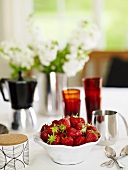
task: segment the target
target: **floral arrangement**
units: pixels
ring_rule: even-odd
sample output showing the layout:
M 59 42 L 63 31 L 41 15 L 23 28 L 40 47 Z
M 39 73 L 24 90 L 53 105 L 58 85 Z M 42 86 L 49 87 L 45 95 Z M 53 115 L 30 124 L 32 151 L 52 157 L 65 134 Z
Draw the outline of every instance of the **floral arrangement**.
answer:
M 13 43 L 11 42 L 2 42 L 0 45 L 0 56 L 8 60 L 10 65 L 13 70 L 13 77 L 20 70 L 24 72 L 26 72 L 34 68 L 38 70 L 40 72 L 48 73 L 53 72 L 58 72 L 67 74 L 67 76 L 75 76 L 78 72 L 82 70 L 85 64 L 89 59 L 89 53 L 96 47 L 99 37 L 100 33 L 98 28 L 94 23 L 86 21 L 81 21 L 78 25 L 73 31 L 66 45 L 62 48 L 61 49 L 60 45 L 61 44 L 56 41 L 52 40 L 46 40 L 42 37 L 41 30 L 38 28 L 33 26 L 33 21 L 31 16 L 28 22 L 28 28 L 27 26 L 29 37 L 29 41 L 24 43 L 24 45 L 18 42 Z

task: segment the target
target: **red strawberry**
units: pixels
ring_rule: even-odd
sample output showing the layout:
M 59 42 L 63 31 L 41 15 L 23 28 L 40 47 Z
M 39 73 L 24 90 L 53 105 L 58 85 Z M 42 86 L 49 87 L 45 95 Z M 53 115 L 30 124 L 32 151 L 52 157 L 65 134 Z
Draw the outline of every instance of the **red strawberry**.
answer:
M 94 133 L 98 136 L 98 138 L 101 136 L 99 131 L 98 131 L 97 127 L 96 127 L 92 125 L 88 124 L 87 129 L 87 130 L 91 130 L 95 132 Z
M 48 138 L 47 143 L 52 145 L 56 145 L 60 144 L 60 136 L 58 135 L 48 135 Z
M 91 130 L 96 131 L 98 130 L 97 127 L 94 126 L 90 124 L 87 125 L 87 130 Z
M 69 136 L 73 138 L 73 139 L 77 137 L 82 135 L 82 134 L 81 130 L 76 130 L 75 128 L 71 127 L 67 130 L 67 136 Z
M 98 135 L 93 132 L 95 131 L 89 130 L 86 131 L 85 142 L 87 143 L 92 142 L 96 142 L 98 139 Z
M 50 135 L 55 134 L 53 135 L 58 134 L 60 133 L 59 128 L 56 124 L 55 125 L 54 123 L 50 125 L 47 130 L 48 130 L 48 132 Z
M 52 123 L 53 124 L 59 125 L 59 123 L 60 125 L 59 120 L 53 120 Z
M 60 126 L 59 127 L 62 132 L 63 132 L 69 128 L 70 128 L 70 118 L 71 117 L 67 116 L 61 119 L 60 120 L 59 122 Z
M 60 137 L 61 139 L 67 137 L 67 134 L 65 133 L 60 133 Z
M 74 141 L 72 137 L 64 137 L 66 138 L 61 138 L 61 144 L 64 145 L 69 146 L 73 146 Z
M 81 136 L 80 136 L 76 138 L 75 138 L 74 142 L 74 146 L 78 146 L 84 144 L 85 144 L 85 137 Z
M 40 132 L 44 131 L 45 130 L 49 127 L 47 124 L 44 124 L 41 128 Z
M 48 137 L 49 133 L 48 135 L 48 130 L 47 129 L 43 131 L 42 131 L 40 135 L 41 139 L 45 142 L 47 142 Z
M 85 121 L 84 118 L 73 116 L 70 117 L 71 126 L 74 127 L 77 125 L 75 124 L 81 123 L 85 125 Z
M 87 126 L 80 122 L 79 124 L 78 122 L 75 126 L 76 129 L 79 130 L 81 130 L 84 134 L 86 132 L 87 128 Z

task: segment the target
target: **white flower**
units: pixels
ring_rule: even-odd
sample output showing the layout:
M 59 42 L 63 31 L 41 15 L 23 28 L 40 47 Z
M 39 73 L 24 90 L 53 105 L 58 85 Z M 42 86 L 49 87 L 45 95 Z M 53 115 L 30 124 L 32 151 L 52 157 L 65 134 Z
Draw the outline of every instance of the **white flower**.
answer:
M 75 76 L 78 72 L 82 70 L 85 64 L 89 59 L 89 56 L 84 57 L 86 56 L 84 55 L 85 56 L 80 55 L 82 56 L 76 56 L 73 54 L 69 54 L 66 56 L 69 60 L 69 61 L 64 63 L 63 68 L 64 71 L 67 75 L 69 77 Z
M 66 59 L 69 60 L 65 62 L 63 66 L 63 69 L 66 74 L 70 77 L 71 76 L 75 76 L 77 72 L 78 72 L 83 69 L 83 68 L 85 64 L 89 59 L 89 57 L 88 55 L 92 49 L 96 47 L 99 37 L 100 33 L 98 27 L 94 24 L 90 22 L 84 21 L 83 21 L 79 23 L 78 28 L 73 31 L 70 39 L 68 43 L 69 47 L 69 54 L 66 55 Z
M 57 42 L 56 44 L 54 41 L 50 40 L 47 41 L 44 41 L 41 48 L 37 50 L 37 54 L 39 57 L 40 61 L 42 65 L 49 66 L 52 61 L 56 59 L 58 48 Z
M 71 61 L 67 62 L 63 65 L 63 69 L 65 73 L 66 73 L 68 77 L 75 76 L 78 71 L 82 69 L 81 64 L 76 60 L 69 60 Z
M 81 21 L 83 22 L 80 22 L 77 29 L 73 31 L 70 39 L 69 43 L 71 47 L 71 51 L 72 50 L 76 48 L 80 48 L 79 47 L 86 51 L 93 50 L 91 49 L 95 48 L 99 39 L 100 33 L 98 27 L 93 23 L 85 21 Z
M 4 41 L 1 43 L 0 50 L 1 48 L 0 56 L 5 59 L 9 61 L 8 62 L 13 64 L 14 65 L 18 67 L 26 68 L 28 70 L 32 69 L 31 68 L 34 64 L 34 56 L 33 51 L 28 48 L 25 44 L 21 44 L 21 43 L 14 41 L 16 42 L 12 41 Z

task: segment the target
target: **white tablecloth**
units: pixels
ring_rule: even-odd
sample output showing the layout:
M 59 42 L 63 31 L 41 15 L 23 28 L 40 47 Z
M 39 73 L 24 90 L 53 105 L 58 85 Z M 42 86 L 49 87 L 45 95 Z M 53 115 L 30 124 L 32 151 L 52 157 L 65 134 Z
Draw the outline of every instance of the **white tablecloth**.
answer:
M 74 170 L 81 170 L 85 169 L 88 170 L 92 170 L 109 169 L 104 167 L 100 167 L 100 164 L 105 161 L 108 160 L 105 155 L 103 151 L 104 150 L 104 146 L 100 146 L 98 145 L 94 146 L 92 150 L 89 154 L 85 161 L 79 164 L 75 165 L 61 165 L 54 163 L 42 147 L 33 141 L 33 134 L 36 132 L 34 131 L 30 133 L 26 133 L 29 139 L 30 147 L 30 165 L 25 169 L 32 170 L 41 170 L 45 169 L 50 170 L 62 170 L 64 169 L 69 170 L 67 169 Z M 128 123 L 128 88 L 103 88 L 102 91 L 102 109 L 112 110 L 117 111 L 122 114 L 125 118 Z M 121 118 L 119 118 L 119 140 L 113 145 L 112 146 L 117 152 L 118 155 L 120 151 L 127 143 L 128 145 L 128 136 L 127 138 L 125 127 Z M 0 123 L 5 124 L 8 128 L 9 126 L 8 122 L 9 123 L 8 119 L 11 112 L 11 108 L 10 103 L 6 102 L 4 102 L 1 95 L 0 96 Z M 44 122 L 48 122 L 56 118 L 61 118 L 61 115 L 56 117 L 47 117 L 42 115 L 38 115 L 38 112 L 37 115 L 38 119 L 38 123 L 37 132 L 41 126 Z M 81 109 L 81 116 L 85 118 L 86 120 L 86 112 L 85 108 L 84 97 L 83 88 L 80 88 L 81 92 L 81 98 L 82 102 Z M 126 169 L 128 169 L 128 157 L 124 158 L 120 161 L 126 165 Z M 35 101 L 34 105 L 35 111 L 38 103 L 38 101 Z M 115 165 L 112 169 L 113 170 L 117 169 Z

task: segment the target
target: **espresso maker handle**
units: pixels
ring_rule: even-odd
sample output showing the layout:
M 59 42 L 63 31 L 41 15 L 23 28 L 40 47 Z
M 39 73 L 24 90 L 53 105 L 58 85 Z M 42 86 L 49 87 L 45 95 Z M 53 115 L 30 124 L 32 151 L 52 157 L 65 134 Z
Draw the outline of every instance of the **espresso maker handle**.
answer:
M 5 84 L 6 79 L 1 78 L 3 79 L 0 80 L 0 90 L 3 97 L 4 101 L 8 102 L 9 100 L 10 99 L 6 99 L 5 96 L 3 88 L 3 84 Z

